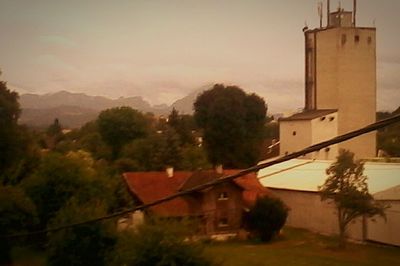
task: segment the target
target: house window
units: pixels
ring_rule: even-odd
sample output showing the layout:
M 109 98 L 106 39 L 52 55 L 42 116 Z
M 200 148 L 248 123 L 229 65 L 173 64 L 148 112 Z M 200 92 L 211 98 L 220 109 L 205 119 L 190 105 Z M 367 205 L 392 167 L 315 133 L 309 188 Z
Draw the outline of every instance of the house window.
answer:
M 228 222 L 228 218 L 224 217 L 222 218 L 220 218 L 219 221 L 218 226 L 221 227 L 227 227 L 229 225 Z
M 297 132 L 295 131 L 293 131 L 292 134 L 294 136 L 296 136 Z
M 226 192 L 221 192 L 218 197 L 218 200 L 228 200 L 228 193 Z
M 357 44 L 358 43 L 360 39 L 359 35 L 355 35 L 354 40 Z
M 324 116 L 319 119 L 322 121 L 323 121 L 327 118 Z
M 329 121 L 333 121 L 334 119 L 334 117 L 330 117 L 329 120 Z
M 368 44 L 371 44 L 372 40 L 371 36 L 369 36 L 367 40 Z

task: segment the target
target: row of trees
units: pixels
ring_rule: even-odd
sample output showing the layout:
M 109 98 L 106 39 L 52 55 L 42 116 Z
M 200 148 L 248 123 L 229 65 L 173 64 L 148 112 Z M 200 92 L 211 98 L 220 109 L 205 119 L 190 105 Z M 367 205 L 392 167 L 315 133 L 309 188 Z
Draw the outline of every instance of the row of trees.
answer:
M 56 119 L 45 132 L 35 132 L 17 124 L 20 111 L 17 94 L 8 90 L 5 82 L 0 82 L 0 89 L 0 170 L 0 235 L 5 235 L 49 228 L 81 221 L 112 213 L 131 206 L 131 201 L 121 178 L 121 173 L 125 171 L 139 171 L 162 170 L 167 166 L 189 170 L 212 167 L 212 163 L 223 163 L 232 167 L 243 167 L 255 162 L 257 155 L 253 156 L 253 161 L 248 160 L 236 149 L 236 155 L 222 156 L 224 152 L 230 152 L 223 143 L 212 139 L 212 127 L 218 123 L 211 122 L 213 113 L 192 116 L 180 114 L 174 109 L 167 119 L 156 119 L 150 114 L 144 114 L 125 106 L 102 111 L 96 120 L 88 123 L 80 129 L 64 134 L 62 130 L 62 123 Z M 118 254 L 119 240 L 120 236 L 115 231 L 115 221 L 80 226 L 28 240 L 37 244 L 37 248 L 46 247 L 49 265 L 86 264 L 101 265 L 113 261 L 113 254 Z M 251 134 L 245 130 L 245 125 L 233 120 L 249 119 L 248 123 L 259 119 L 260 125 L 266 121 L 262 117 L 266 109 L 262 99 L 246 94 L 239 88 L 217 85 L 212 89 L 220 96 L 213 98 L 223 102 L 223 94 L 237 94 L 235 103 L 227 101 L 225 113 L 215 108 L 223 125 L 229 118 L 232 128 L 221 126 L 222 132 L 215 137 L 220 141 L 223 133 L 227 139 L 232 131 L 232 143 L 244 143 Z M 0 263 L 9 263 L 12 245 L 21 243 L 17 240 L 1 242 L 0 250 Z M 250 99 L 257 99 L 261 112 L 257 115 L 252 115 Z M 204 129 L 205 146 L 195 139 L 200 136 Z M 233 113 L 228 110 L 231 104 L 242 106 Z M 196 108 L 204 108 L 203 104 L 211 103 L 200 99 Z M 208 123 L 214 124 L 206 129 Z M 207 97 L 208 91 L 202 97 Z M 115 250 L 111 255 L 110 250 Z

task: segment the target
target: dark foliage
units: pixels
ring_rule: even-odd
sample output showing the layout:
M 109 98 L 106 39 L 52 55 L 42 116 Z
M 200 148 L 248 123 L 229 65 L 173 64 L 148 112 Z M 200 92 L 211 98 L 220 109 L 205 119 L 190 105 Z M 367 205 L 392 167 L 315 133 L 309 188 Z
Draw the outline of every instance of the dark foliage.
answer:
M 362 162 L 354 160 L 354 154 L 346 150 L 340 150 L 337 160 L 326 170 L 328 177 L 323 186 L 320 187 L 321 197 L 322 200 L 333 200 L 336 205 L 339 225 L 340 246 L 345 247 L 346 229 L 350 222 L 359 217 L 366 215 L 367 217 L 371 217 L 375 215 L 379 215 L 385 217 L 384 211 L 387 206 L 382 205 L 374 200 L 372 196 L 368 193 L 367 177 L 363 175 L 364 165 Z
M 149 123 L 145 116 L 140 112 L 129 107 L 118 107 L 110 109 L 101 112 L 97 120 L 98 128 L 100 134 L 105 143 L 107 143 L 112 149 L 114 158 L 116 158 L 123 145 L 128 143 L 135 139 L 143 137 L 147 135 Z
M 247 229 L 251 232 L 254 237 L 258 238 L 262 241 L 270 241 L 280 230 L 284 225 L 286 221 L 288 213 L 288 209 L 286 205 L 279 199 L 266 196 L 258 199 L 257 200 L 254 206 L 250 209 L 249 213 L 245 217 L 245 222 Z
M 138 265 L 145 266 L 170 266 L 174 265 L 197 266 L 201 266 L 214 265 L 214 263 L 204 255 L 202 246 L 198 243 L 195 243 L 187 240 L 189 231 L 187 227 L 181 223 L 169 221 L 158 222 L 150 222 L 140 226 L 137 230 L 128 232 L 121 234 L 114 252 L 111 257 L 112 265 L 121 265 L 134 266 Z
M 259 158 L 261 145 L 264 135 L 264 127 L 266 120 L 266 106 L 264 100 L 255 94 L 247 94 L 241 89 L 235 86 L 226 86 L 218 84 L 211 89 L 206 91 L 199 95 L 194 104 L 195 113 L 194 117 L 199 127 L 203 129 L 205 146 L 210 161 L 214 164 L 222 164 L 227 167 L 242 168 L 255 164 Z

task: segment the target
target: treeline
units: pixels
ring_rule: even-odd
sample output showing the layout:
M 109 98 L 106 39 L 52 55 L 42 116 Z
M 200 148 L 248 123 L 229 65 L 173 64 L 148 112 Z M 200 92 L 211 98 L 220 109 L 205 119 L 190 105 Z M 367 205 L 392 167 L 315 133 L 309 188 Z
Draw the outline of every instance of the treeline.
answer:
M 239 87 L 217 85 L 200 95 L 196 102 L 194 116 L 180 114 L 174 109 L 168 117 L 157 117 L 148 113 L 144 114 L 128 107 L 118 107 L 102 111 L 97 119 L 76 130 L 66 132 L 58 119 L 43 132 L 33 131 L 17 123 L 21 112 L 18 100 L 18 94 L 9 90 L 5 81 L 0 82 L 0 236 L 48 229 L 99 217 L 132 207 L 133 203 L 120 174 L 127 171 L 162 171 L 168 166 L 183 170 L 206 169 L 218 164 L 234 168 L 242 168 L 255 164 L 259 158 L 263 139 L 269 134 L 266 125 L 266 106 L 263 99 L 253 94 L 247 94 Z M 122 265 L 154 265 L 140 263 L 141 255 L 132 250 L 128 252 L 122 243 L 133 241 L 125 234 L 121 235 L 116 230 L 116 220 L 108 220 L 104 222 L 75 227 L 52 233 L 35 235 L 27 238 L 10 238 L 0 241 L 0 264 L 11 264 L 13 247 L 27 244 L 45 252 L 48 265 Z M 160 233 L 154 223 L 149 223 L 137 232 L 129 232 L 130 237 L 143 240 L 153 237 L 157 239 L 171 235 L 177 236 L 170 240 L 182 250 L 169 250 L 171 262 L 181 265 L 208 265 L 212 263 L 203 257 L 198 247 L 186 243 L 184 235 L 176 232 L 173 225 L 161 225 L 171 229 L 172 233 L 165 230 Z M 152 253 L 158 259 L 165 255 L 164 251 L 155 252 L 150 244 L 141 250 Z M 184 252 L 193 257 L 179 257 Z
M 383 150 L 384 156 L 393 157 L 400 157 L 400 126 L 399 122 L 389 126 L 378 130 L 377 137 L 377 146 L 378 150 Z M 400 106 L 395 111 L 391 112 L 377 112 L 377 119 L 378 121 L 389 117 L 395 115 L 400 114 Z

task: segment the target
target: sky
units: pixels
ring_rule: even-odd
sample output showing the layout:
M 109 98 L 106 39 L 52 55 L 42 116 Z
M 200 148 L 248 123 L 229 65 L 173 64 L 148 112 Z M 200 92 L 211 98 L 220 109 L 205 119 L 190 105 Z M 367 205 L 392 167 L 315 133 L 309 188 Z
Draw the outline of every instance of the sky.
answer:
M 10 88 L 22 93 L 44 94 L 62 90 L 85 93 L 89 95 L 101 95 L 113 98 L 133 96 L 141 96 L 152 104 L 169 104 L 196 89 L 215 82 L 239 86 L 248 92 L 254 92 L 266 99 L 270 112 L 286 112 L 304 107 L 304 43 L 303 26 L 314 28 L 318 26 L 317 0 L 212 0 L 142 0 L 91 1 L 87 0 L 0 0 L 0 59 L 1 79 L 7 81 Z M 395 110 L 400 104 L 400 0 L 358 0 L 357 5 L 357 25 L 377 28 L 377 97 L 378 110 Z M 341 6 L 348 10 L 352 9 L 353 0 L 341 0 Z M 338 6 L 339 1 L 331 0 L 331 11 Z

